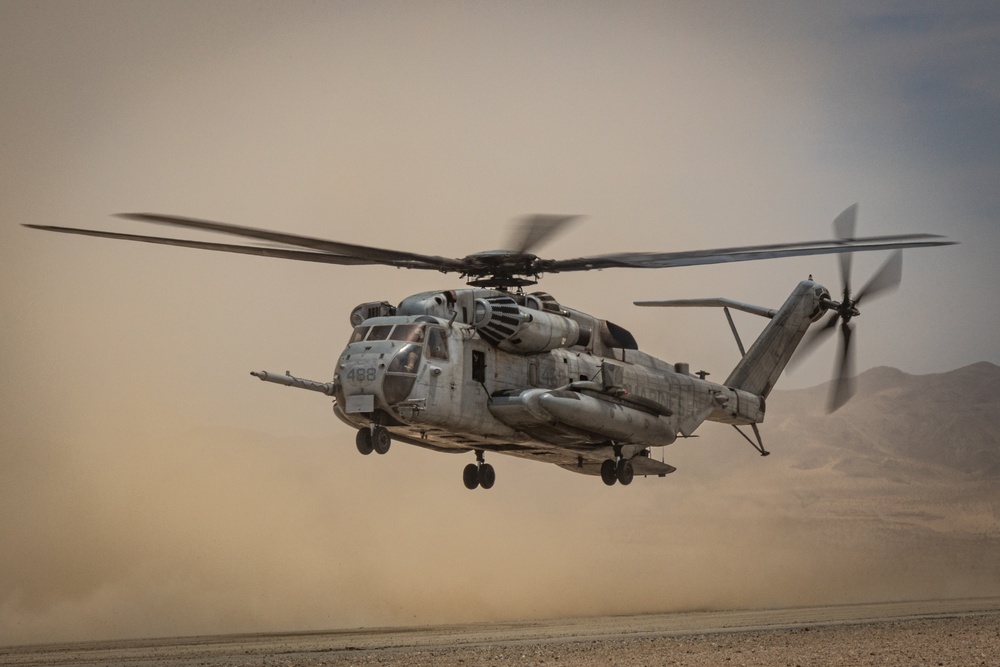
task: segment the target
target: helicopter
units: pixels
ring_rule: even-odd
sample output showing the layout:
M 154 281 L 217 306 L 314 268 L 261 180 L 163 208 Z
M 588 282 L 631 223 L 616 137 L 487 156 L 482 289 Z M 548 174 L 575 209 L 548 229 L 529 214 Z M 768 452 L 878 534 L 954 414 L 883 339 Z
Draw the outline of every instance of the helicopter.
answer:
M 860 315 L 858 305 L 900 284 L 903 249 L 954 244 L 936 233 L 856 237 L 857 204 L 834 219 L 834 239 L 689 251 L 616 253 L 561 260 L 542 259 L 531 251 L 578 220 L 580 215 L 534 215 L 523 219 L 507 250 L 479 252 L 458 259 L 344 243 L 265 229 L 156 213 L 118 214 L 128 220 L 253 239 L 269 245 L 241 245 L 43 225 L 23 225 L 38 230 L 335 265 L 380 265 L 460 274 L 467 286 L 410 295 L 395 305 L 383 300 L 362 303 L 349 314 L 351 334 L 329 381 L 304 379 L 285 372 L 251 371 L 261 381 L 317 392 L 333 399 L 333 413 L 356 431 L 355 446 L 362 455 L 387 454 L 393 441 L 434 451 L 476 456 L 462 471 L 466 488 L 493 488 L 497 473 L 485 455 L 500 454 L 553 464 L 576 473 L 599 476 L 607 486 L 630 484 L 636 475 L 663 477 L 677 469 L 652 455 L 652 450 L 691 436 L 705 420 L 732 425 L 762 456 L 768 455 L 758 425 L 765 420 L 767 397 L 795 352 L 809 352 L 839 329 L 840 349 L 827 410 L 839 409 L 853 394 L 852 320 Z M 720 297 L 633 302 L 644 307 L 722 307 L 742 356 L 724 382 L 709 381 L 705 371 L 691 372 L 688 363 L 669 363 L 640 350 L 634 336 L 622 326 L 565 305 L 544 291 L 525 292 L 545 274 L 619 268 L 666 268 L 820 254 L 838 254 L 842 285 L 838 300 L 811 277 L 797 283 L 781 307 L 769 308 Z M 851 290 L 851 258 L 854 252 L 894 251 L 862 288 Z M 746 350 L 731 316 L 731 308 L 770 320 Z

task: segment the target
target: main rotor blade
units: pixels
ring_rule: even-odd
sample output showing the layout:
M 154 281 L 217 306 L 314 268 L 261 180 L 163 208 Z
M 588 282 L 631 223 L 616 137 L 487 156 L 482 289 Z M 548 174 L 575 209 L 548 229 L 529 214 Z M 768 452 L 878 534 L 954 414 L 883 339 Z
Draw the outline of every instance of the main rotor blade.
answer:
M 543 260 L 539 262 L 539 270 L 550 273 L 612 268 L 662 268 L 735 262 L 798 256 L 859 252 L 901 248 L 926 247 L 951 245 L 956 242 L 944 240 L 921 240 L 944 238 L 930 233 L 857 238 L 850 241 L 834 240 L 752 246 L 666 253 L 620 253 L 565 260 Z
M 525 254 L 550 239 L 563 230 L 571 223 L 581 218 L 579 215 L 555 215 L 538 214 L 521 218 L 520 223 L 507 248 L 518 254 Z
M 855 203 L 838 215 L 833 224 L 834 233 L 838 240 L 849 241 L 854 240 L 857 218 L 858 204 Z M 841 276 L 841 281 L 845 294 L 849 294 L 851 285 L 852 253 L 841 253 L 839 257 Z
M 159 237 L 144 236 L 75 228 L 26 224 L 25 227 L 42 230 L 103 238 L 126 240 L 154 244 L 175 246 L 232 253 L 341 265 L 375 265 L 379 263 L 353 257 L 327 253 L 270 247 L 246 246 Z
M 828 406 L 828 412 L 834 412 L 846 403 L 855 392 L 854 348 L 850 345 L 854 326 L 846 322 L 841 325 L 841 340 L 839 364 L 832 388 Z
M 269 241 L 321 251 L 337 255 L 353 257 L 373 263 L 410 268 L 432 269 L 462 272 L 468 267 L 461 260 L 345 243 L 299 235 L 204 220 L 168 215 L 145 213 L 125 213 L 117 216 L 125 219 L 221 233 Z
M 900 284 L 902 272 L 902 250 L 896 250 L 864 286 L 860 290 L 854 299 L 855 303 L 861 302 L 862 297 L 867 296 L 871 297 L 881 292 L 894 289 Z

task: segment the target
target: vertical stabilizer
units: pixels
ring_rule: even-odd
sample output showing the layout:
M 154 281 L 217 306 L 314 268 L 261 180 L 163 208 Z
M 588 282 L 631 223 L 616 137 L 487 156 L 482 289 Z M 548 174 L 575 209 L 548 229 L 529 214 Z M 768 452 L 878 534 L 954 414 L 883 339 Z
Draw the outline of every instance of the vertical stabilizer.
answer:
M 829 297 L 828 291 L 822 286 L 810 280 L 800 282 L 723 384 L 727 386 L 764 397 L 768 395 L 811 323 L 821 316 L 825 309 L 821 302 Z

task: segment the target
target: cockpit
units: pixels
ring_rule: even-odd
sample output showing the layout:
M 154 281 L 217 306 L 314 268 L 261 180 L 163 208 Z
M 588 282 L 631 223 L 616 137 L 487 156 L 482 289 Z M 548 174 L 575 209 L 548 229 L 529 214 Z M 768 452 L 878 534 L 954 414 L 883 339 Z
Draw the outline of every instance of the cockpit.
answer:
M 342 375 L 346 382 L 356 381 L 356 375 L 372 376 L 371 380 L 380 381 L 386 405 L 394 405 L 406 399 L 411 393 L 424 358 L 444 362 L 448 360 L 449 354 L 445 328 L 430 317 L 431 322 L 376 322 L 355 327 L 348 347 L 347 354 L 342 361 L 344 368 Z M 359 390 L 370 392 L 359 386 Z
M 389 340 L 410 343 L 414 348 L 426 346 L 428 357 L 443 360 L 448 360 L 448 352 L 444 328 L 440 326 L 430 326 L 424 323 L 403 323 L 401 324 L 384 324 L 362 325 L 355 328 L 349 343 L 369 342 Z

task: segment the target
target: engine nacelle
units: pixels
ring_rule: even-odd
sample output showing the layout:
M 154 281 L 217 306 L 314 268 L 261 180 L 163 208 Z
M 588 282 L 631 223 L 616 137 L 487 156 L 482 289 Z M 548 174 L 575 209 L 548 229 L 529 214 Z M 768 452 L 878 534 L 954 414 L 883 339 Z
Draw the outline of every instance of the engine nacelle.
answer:
M 381 302 L 368 302 L 359 305 L 352 310 L 350 317 L 351 327 L 358 327 L 364 320 L 376 317 L 384 317 L 396 315 L 397 308 L 385 301 Z
M 521 354 L 539 353 L 575 345 L 580 338 L 580 328 L 577 322 L 563 315 L 519 306 L 512 297 L 504 296 L 476 299 L 474 312 L 473 325 L 482 338 L 501 350 Z

